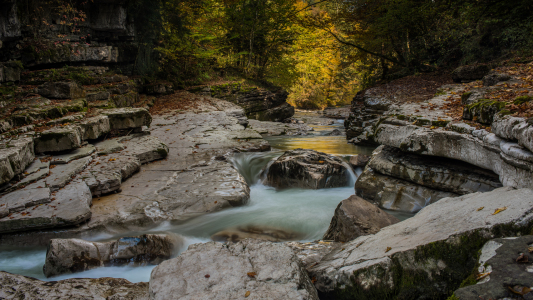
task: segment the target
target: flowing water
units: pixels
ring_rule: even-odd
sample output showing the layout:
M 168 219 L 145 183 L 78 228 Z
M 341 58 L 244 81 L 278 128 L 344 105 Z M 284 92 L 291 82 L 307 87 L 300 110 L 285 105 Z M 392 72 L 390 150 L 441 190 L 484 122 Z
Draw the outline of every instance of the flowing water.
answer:
M 266 138 L 272 145 L 274 151 L 263 153 L 242 153 L 234 156 L 231 161 L 250 185 L 251 193 L 250 201 L 247 205 L 197 217 L 182 224 L 177 225 L 166 222 L 153 229 L 142 232 L 131 232 L 124 235 L 135 235 L 158 232 L 172 232 L 184 237 L 184 244 L 175 255 L 185 250 L 190 244 L 210 241 L 213 234 L 231 228 L 242 226 L 274 227 L 296 233 L 299 240 L 306 241 L 321 239 L 328 227 L 335 209 L 339 202 L 354 194 L 353 188 L 357 175 L 350 173 L 350 184 L 346 187 L 316 190 L 292 189 L 278 191 L 261 183 L 261 172 L 273 158 L 280 156 L 284 151 L 298 148 L 311 149 L 343 157 L 358 154 L 370 154 L 373 149 L 368 147 L 357 147 L 346 143 L 346 136 L 326 136 L 325 134 L 333 130 L 342 128 L 342 120 L 330 125 L 314 125 L 314 134 L 307 136 L 287 136 Z M 44 280 L 59 280 L 69 278 L 87 278 L 110 277 L 124 278 L 132 282 L 148 281 L 153 266 L 131 267 L 132 266 L 99 268 L 84 272 L 64 275 L 47 279 L 41 270 L 45 260 L 46 248 L 16 248 L 4 246 L 0 251 L 0 270 L 33 277 Z M 103 235 L 93 241 L 101 241 L 115 239 L 121 236 Z M 401 219 L 405 219 L 413 215 L 391 212 L 390 213 Z M 361 170 L 356 171 L 359 175 Z

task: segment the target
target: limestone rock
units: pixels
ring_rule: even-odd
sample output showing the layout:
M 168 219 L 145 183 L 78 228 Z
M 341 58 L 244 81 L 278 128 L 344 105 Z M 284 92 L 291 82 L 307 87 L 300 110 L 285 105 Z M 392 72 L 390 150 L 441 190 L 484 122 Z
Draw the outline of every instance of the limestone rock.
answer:
M 0 219 L 0 233 L 5 233 L 39 229 L 54 228 L 76 225 L 88 220 L 91 216 L 90 206 L 92 202 L 92 197 L 89 189 L 85 183 L 73 183 L 62 189 L 57 192 L 50 203 L 27 207 L 23 210 Z M 43 187 L 43 190 L 48 190 Z
M 152 161 L 165 158 L 168 156 L 169 150 L 168 146 L 160 141 L 158 138 L 149 135 L 137 137 L 133 136 L 129 136 L 119 139 L 120 143 L 124 145 L 125 149 L 123 153 L 134 156 L 140 159 L 141 163 L 145 164 Z
M 10 181 L 15 175 L 22 173 L 27 166 L 32 163 L 35 157 L 34 152 L 34 143 L 32 138 L 20 138 L 0 142 L 0 185 Z
M 104 243 L 92 242 L 79 239 L 51 239 L 47 249 L 46 258 L 43 270 L 46 277 L 50 277 L 63 274 L 74 273 L 105 266 L 158 264 L 163 260 L 169 259 L 173 253 L 174 249 L 179 241 L 175 238 L 166 235 L 154 234 L 145 234 L 141 236 L 124 237 L 114 241 Z
M 250 197 L 250 190 L 248 185 L 245 180 L 233 166 L 226 162 L 216 161 L 211 162 L 190 167 L 173 175 L 167 184 L 156 192 L 157 198 L 157 202 L 145 208 L 145 214 L 154 219 L 162 219 L 179 220 L 189 218 L 197 215 L 221 210 L 225 208 L 240 206 L 246 204 Z
M 510 116 L 505 116 L 497 115 L 494 122 L 492 126 L 492 131 L 497 135 L 505 139 L 512 140 L 516 140 L 518 143 L 520 145 L 532 152 L 533 152 L 533 121 L 530 119 L 519 118 Z
M 35 138 L 35 153 L 56 152 L 76 149 L 81 147 L 82 135 L 82 131 L 79 126 L 69 125 L 70 126 L 57 127 L 41 132 L 38 137 Z
M 382 208 L 407 212 L 417 212 L 428 205 L 446 197 L 454 197 L 459 195 L 457 194 L 429 188 L 403 180 L 398 179 L 375 172 L 373 169 L 367 166 L 355 183 L 355 189 L 356 195 L 377 205 Z
M 316 291 L 304 268 L 296 255 L 289 247 L 279 244 L 254 240 L 246 240 L 238 243 L 225 245 L 213 242 L 191 245 L 188 250 L 176 258 L 162 263 L 152 271 L 149 287 L 150 299 L 168 299 L 169 297 L 186 300 L 191 299 L 242 299 L 246 297 L 250 299 L 319 299 Z
M 85 92 L 82 87 L 80 87 L 77 83 L 73 82 L 47 82 L 38 88 L 38 93 L 44 97 L 54 99 L 76 99 L 85 97 Z
M 398 298 L 402 295 L 431 295 L 435 298 L 447 298 L 471 272 L 477 262 L 477 253 L 485 242 L 496 237 L 506 236 L 529 232 L 532 224 L 533 214 L 531 208 L 533 204 L 533 190 L 527 189 L 500 188 L 490 192 L 470 194 L 459 197 L 443 199 L 425 208 L 412 218 L 384 228 L 374 235 L 362 236 L 335 249 L 310 270 L 310 276 L 317 279 L 315 286 L 325 299 L 349 295 L 355 299 L 365 299 L 370 292 L 375 299 Z
M 477 80 L 480 80 L 486 75 L 490 72 L 490 67 L 487 65 L 468 65 L 459 67 L 452 72 L 452 78 L 455 82 L 460 83 L 469 82 Z
M 93 196 L 96 197 L 120 190 L 121 183 L 140 170 L 141 166 L 139 159 L 133 156 L 124 155 L 123 153 L 117 153 L 95 158 L 88 167 L 77 176 L 77 177 L 85 182 L 89 187 Z
M 274 242 L 288 241 L 293 240 L 297 240 L 304 237 L 299 233 L 284 229 L 264 226 L 247 225 L 249 226 L 239 226 L 235 228 L 229 228 L 222 231 L 218 232 L 211 236 L 211 240 L 222 242 L 238 242 L 247 239 L 256 239 L 269 241 Z
M 497 175 L 490 171 L 455 160 L 441 158 L 437 159 L 430 157 L 407 153 L 405 153 L 396 148 L 382 146 L 375 150 L 368 166 L 379 173 L 415 183 L 433 189 L 459 194 L 465 194 L 477 192 L 486 192 L 502 186 Z
M 335 248 L 342 245 L 341 243 L 332 241 L 326 241 L 318 240 L 320 241 L 306 242 L 305 243 L 292 241 L 283 243 L 288 246 L 295 252 L 302 263 L 307 270 L 315 265 L 325 256 L 329 253 Z
M 486 86 L 493 86 L 500 82 L 507 81 L 511 79 L 511 76 L 507 74 L 496 73 L 492 73 L 483 77 L 483 85 Z
M 53 156 L 52 160 L 49 162 L 53 165 L 62 164 L 67 164 L 72 161 L 78 159 L 83 158 L 89 156 L 95 152 L 97 150 L 94 146 L 89 144 L 87 146 L 80 148 L 74 150 L 69 153 L 58 155 Z
M 119 108 L 115 109 L 102 110 L 102 114 L 108 116 L 111 129 L 114 130 L 132 129 L 139 128 L 143 126 L 150 126 L 152 120 L 151 116 L 147 110 L 143 108 Z
M 79 173 L 85 169 L 92 160 L 92 157 L 85 157 L 80 159 L 74 160 L 67 164 L 59 164 L 54 168 L 50 170 L 50 174 L 45 180 L 47 188 L 48 187 L 53 191 L 58 190 L 63 187 L 70 182 Z
M 338 187 L 347 186 L 349 178 L 349 171 L 344 163 L 341 159 L 334 156 L 312 150 L 298 149 L 287 151 L 281 156 L 270 164 L 265 171 L 266 175 L 265 184 L 278 188 L 307 188 L 314 189 Z
M 349 198 L 341 202 L 337 207 L 329 227 L 323 238 L 325 240 L 333 240 L 339 242 L 347 242 L 360 236 L 374 234 L 385 227 L 400 222 L 397 218 L 383 211 L 374 205 L 357 196 L 354 195 Z
M 82 140 L 90 140 L 97 139 L 105 134 L 110 132 L 111 129 L 108 116 L 97 116 L 95 117 L 89 118 L 80 122 L 79 125 L 82 129 Z
M 510 299 L 515 298 L 517 294 L 512 293 L 509 288 L 515 288 L 521 292 L 524 287 L 530 288 L 531 284 L 532 270 L 529 249 L 533 240 L 533 235 L 519 237 L 501 238 L 488 241 L 481 250 L 478 261 L 479 267 L 473 271 L 476 274 L 485 274 L 484 278 L 476 284 L 461 288 L 454 292 L 455 296 L 462 300 L 487 299 Z M 527 297 L 533 297 L 533 293 L 524 291 L 523 295 L 523 299 L 531 299 Z M 524 262 L 516 262 L 522 252 L 525 257 Z
M 13 213 L 25 210 L 27 208 L 35 206 L 39 204 L 44 204 L 50 202 L 50 189 L 42 187 L 44 188 L 27 189 L 16 191 L 0 197 L 0 207 L 7 208 L 9 213 Z
M 371 158 L 370 156 L 361 154 L 350 156 L 349 163 L 353 168 L 363 168 L 367 165 Z
M 490 170 L 499 175 L 500 180 L 504 186 L 510 186 L 519 188 L 533 186 L 533 164 L 526 161 L 520 161 L 506 156 L 501 150 L 500 145 L 503 140 L 494 134 L 490 134 L 483 130 L 477 130 L 472 132 L 472 134 L 463 134 L 451 131 L 447 131 L 439 129 L 432 130 L 412 125 L 404 126 L 395 126 L 386 124 L 382 124 L 378 127 L 376 139 L 382 144 L 393 147 L 400 148 L 402 151 L 420 154 L 450 158 L 463 161 L 482 168 Z M 527 145 L 527 140 L 524 136 L 522 143 Z M 521 139 L 518 139 L 520 145 Z
M 94 145 L 96 148 L 98 155 L 107 155 L 112 153 L 119 152 L 125 149 L 123 144 L 119 143 L 117 139 L 109 139 L 111 140 L 106 140 L 99 142 L 95 143 Z
M 0 289 L 0 298 L 5 299 L 71 299 L 75 300 L 90 299 L 115 299 L 144 300 L 148 298 L 148 283 L 138 283 L 134 284 L 124 279 L 110 278 L 86 279 L 70 279 L 58 281 L 41 281 L 34 278 L 16 275 L 0 271 L 0 286 L 9 288 L 4 288 Z

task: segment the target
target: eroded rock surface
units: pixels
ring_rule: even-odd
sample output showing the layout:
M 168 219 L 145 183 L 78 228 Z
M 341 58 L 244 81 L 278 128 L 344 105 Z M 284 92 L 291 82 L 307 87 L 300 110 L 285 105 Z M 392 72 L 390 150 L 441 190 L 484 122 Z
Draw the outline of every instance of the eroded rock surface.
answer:
M 337 242 L 347 242 L 364 235 L 375 234 L 383 228 L 399 222 L 397 218 L 383 211 L 374 205 L 357 196 L 354 195 L 349 198 L 341 202 L 337 207 L 328 229 L 323 238 L 325 240 L 333 240 Z
M 190 245 L 188 250 L 176 258 L 162 263 L 154 269 L 151 275 L 149 289 L 150 299 L 168 299 L 169 297 L 183 299 L 284 299 L 319 299 L 315 289 L 302 264 L 292 249 L 282 244 L 253 240 L 249 239 L 238 243 L 223 244 L 214 242 Z
M 278 188 L 305 188 L 314 189 L 338 187 L 342 187 L 348 185 L 349 179 L 349 171 L 345 163 L 341 159 L 334 156 L 312 150 L 298 149 L 287 151 L 269 165 L 265 171 L 266 175 L 265 184 Z
M 274 242 L 288 241 L 293 240 L 297 240 L 303 238 L 303 234 L 289 230 L 278 228 L 263 226 L 247 225 L 249 226 L 239 226 L 235 228 L 229 228 L 222 231 L 218 232 L 211 236 L 212 240 L 220 242 L 238 242 L 247 239 L 256 239 L 269 241 Z
M 71 279 L 49 282 L 39 280 L 32 278 L 0 271 L 0 285 L 3 287 L 10 287 L 0 289 L 0 298 L 7 299 L 74 299 L 78 300 L 87 299 L 116 299 L 143 300 L 148 298 L 148 283 L 138 283 L 134 284 L 124 279 L 110 278 L 86 279 Z
M 533 204 L 533 189 L 515 189 L 507 187 L 484 193 L 478 193 L 443 199 L 423 209 L 414 217 L 384 228 L 376 234 L 360 237 L 335 249 L 310 270 L 310 276 L 317 279 L 315 285 L 323 298 L 339 298 L 346 294 L 356 298 L 363 298 L 372 291 L 377 298 L 396 297 L 414 292 L 417 295 L 433 295 L 444 298 L 450 295 L 471 272 L 476 262 L 476 254 L 485 242 L 498 236 L 529 232 L 532 225 L 533 215 L 531 208 Z
M 74 273 L 105 266 L 158 264 L 162 261 L 168 259 L 172 256 L 175 247 L 179 246 L 180 241 L 177 237 L 157 234 L 145 234 L 141 236 L 124 237 L 114 241 L 104 243 L 92 242 L 79 239 L 52 239 L 49 244 L 47 249 L 46 260 L 43 269 L 45 276 L 50 277 L 68 273 Z

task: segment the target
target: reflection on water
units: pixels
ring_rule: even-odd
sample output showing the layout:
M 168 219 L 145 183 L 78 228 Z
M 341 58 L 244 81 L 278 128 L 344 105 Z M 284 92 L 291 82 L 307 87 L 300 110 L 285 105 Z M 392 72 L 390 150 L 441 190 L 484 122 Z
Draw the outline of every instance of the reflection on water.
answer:
M 345 136 L 321 136 L 312 135 L 306 136 L 285 137 L 281 136 L 277 137 L 265 137 L 269 142 L 273 148 L 285 151 L 299 148 L 306 149 L 312 149 L 317 151 L 335 155 L 350 155 L 361 154 L 370 155 L 375 148 L 371 147 L 356 146 L 352 144 L 348 144 Z

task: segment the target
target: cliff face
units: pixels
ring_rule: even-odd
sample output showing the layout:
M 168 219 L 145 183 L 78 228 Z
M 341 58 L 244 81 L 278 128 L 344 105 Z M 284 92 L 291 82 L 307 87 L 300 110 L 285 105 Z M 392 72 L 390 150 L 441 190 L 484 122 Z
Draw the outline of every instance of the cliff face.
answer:
M 136 63 L 139 51 L 139 37 L 137 28 L 141 28 L 127 8 L 131 1 L 111 0 L 80 1 L 72 6 L 62 1 L 36 1 L 0 0 L 0 63 L 13 60 L 22 62 L 25 68 L 38 69 L 68 65 L 101 65 L 110 66 L 127 74 L 131 74 L 139 67 Z

